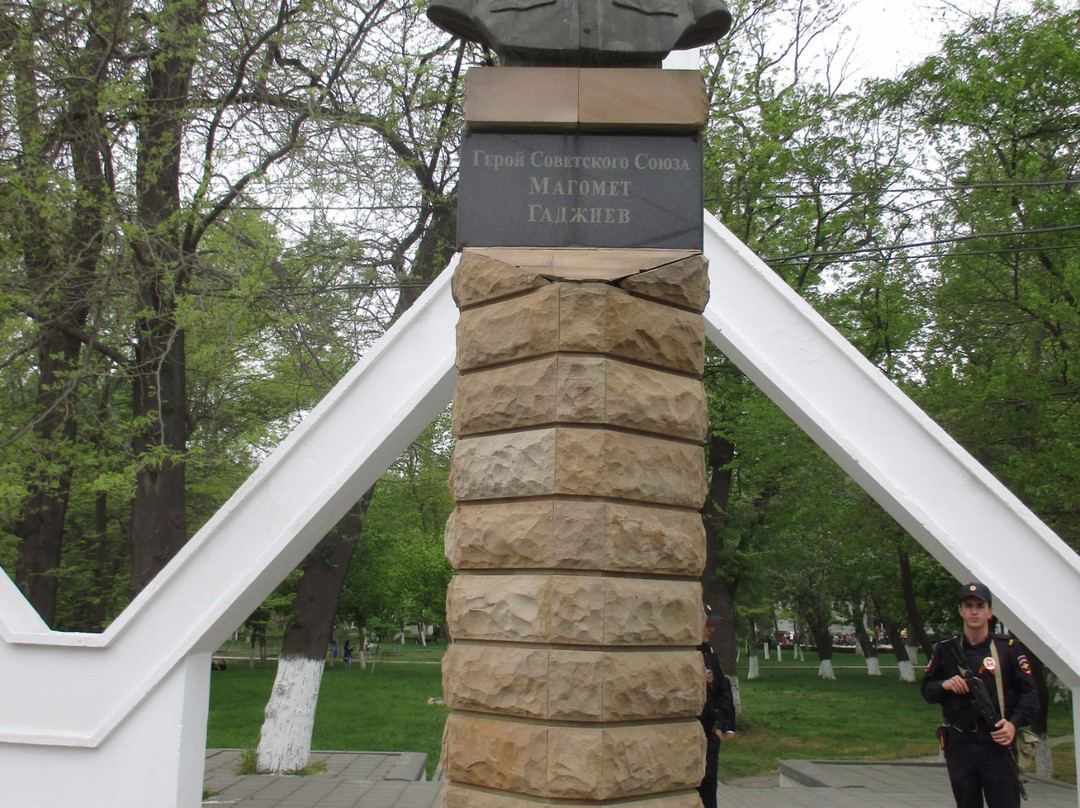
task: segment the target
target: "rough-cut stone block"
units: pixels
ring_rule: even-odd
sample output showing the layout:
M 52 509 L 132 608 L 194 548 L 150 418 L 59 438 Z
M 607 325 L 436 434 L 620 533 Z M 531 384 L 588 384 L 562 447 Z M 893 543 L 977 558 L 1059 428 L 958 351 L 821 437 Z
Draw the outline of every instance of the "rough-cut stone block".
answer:
M 548 686 L 549 700 L 547 718 L 559 720 L 596 722 L 603 720 L 603 702 L 606 685 L 604 673 L 606 653 L 601 651 L 583 650 L 579 651 L 560 649 L 551 651 L 549 661 L 549 682 Z
M 516 575 L 472 575 L 460 574 L 452 578 L 448 587 L 446 617 L 451 636 L 461 640 L 506 640 L 543 643 L 547 642 L 550 607 L 550 592 L 548 577 L 522 574 Z
M 516 646 L 511 644 L 479 645 L 456 643 L 448 649 L 443 661 L 444 695 L 451 709 L 535 719 L 586 722 L 636 721 L 698 716 L 703 703 L 705 690 L 700 653 L 695 650 L 640 651 L 633 648 L 609 651 L 554 649 Z
M 575 283 L 561 282 L 538 288 L 533 292 L 462 311 L 457 327 L 457 367 L 463 371 L 536 357 L 558 350 L 610 355 L 699 377 L 703 369 L 705 340 L 703 320 L 699 314 L 641 298 L 604 283 Z
M 484 369 L 459 376 L 454 395 L 453 408 L 453 433 L 459 437 L 482 433 L 555 424 L 558 419 L 556 408 L 558 358 L 553 355 L 541 359 Z M 597 397 L 602 398 L 602 387 Z
M 605 509 L 605 553 L 604 569 L 699 576 L 704 567 L 706 544 L 704 527 L 698 511 L 680 510 L 624 503 L 608 503 Z
M 705 344 L 704 324 L 700 315 L 633 296 L 623 290 L 603 284 L 579 284 L 561 283 L 556 285 L 560 291 L 560 350 L 606 354 L 700 377 L 703 369 Z
M 562 569 L 581 569 L 604 570 L 606 539 L 604 529 L 605 504 L 597 501 L 555 500 L 553 510 L 553 535 L 551 543 L 550 567 Z
M 604 645 L 661 646 L 692 646 L 700 640 L 701 588 L 697 581 L 618 579 L 609 578 L 605 580 L 604 633 Z
M 604 423 L 606 419 L 606 375 L 610 361 L 600 357 L 562 355 L 558 357 L 557 370 L 556 418 L 561 422 L 576 423 Z
M 546 726 L 530 723 L 488 719 L 452 712 L 447 719 L 444 732 L 445 764 L 443 774 L 452 781 L 496 789 L 540 796 L 547 795 L 548 742 Z
M 687 377 L 617 361 L 605 362 L 604 424 L 701 442 L 708 431 L 708 415 L 707 398 L 701 381 L 695 377 Z M 560 409 L 563 402 L 561 394 L 559 400 Z
M 706 740 L 699 721 L 692 720 L 678 723 L 627 727 L 616 727 L 604 730 L 605 742 L 600 793 L 606 799 L 675 790 L 699 785 L 703 774 Z
M 550 726 L 533 722 L 509 721 L 452 713 L 447 721 L 445 733 L 446 759 L 445 774 L 452 782 L 553 799 L 615 799 L 683 790 L 699 785 L 704 767 L 705 737 L 696 719 L 648 726 L 594 727 Z
M 448 520 L 445 537 L 445 553 L 455 569 L 510 569 L 533 568 L 577 569 L 699 576 L 704 566 L 705 531 L 698 511 L 624 503 L 546 499 L 508 502 L 476 502 L 459 504 Z
M 453 296 L 459 308 L 466 309 L 476 305 L 527 292 L 549 285 L 551 281 L 534 271 L 512 267 L 482 251 L 467 249 L 462 252 L 459 264 L 455 269 L 451 284 Z
M 472 646 L 456 643 L 448 647 L 442 662 L 443 691 L 445 700 L 451 709 L 485 712 L 542 719 L 548 717 L 549 661 L 550 650 L 542 648 L 523 648 L 510 645 L 490 646 Z
M 550 500 L 530 500 L 514 502 L 472 503 L 458 505 L 448 521 L 445 534 L 445 550 L 447 558 L 455 569 L 535 568 L 553 566 L 552 552 L 554 539 L 553 526 L 555 504 Z M 583 560 L 584 568 L 599 568 L 601 554 L 594 553 L 595 558 Z
M 672 304 L 699 313 L 703 311 L 708 302 L 709 294 L 708 260 L 702 254 L 661 267 L 629 276 L 618 285 L 623 289 L 637 295 Z
M 605 430 L 559 427 L 463 438 L 456 445 L 451 465 L 450 488 L 457 501 L 552 495 L 603 497 L 700 509 L 706 493 L 703 449 L 698 445 L 660 438 Z
M 559 495 L 598 496 L 695 508 L 700 508 L 704 501 L 706 490 L 703 449 L 699 446 L 660 438 L 603 430 L 567 428 L 558 428 L 556 455 L 555 491 Z
M 460 371 L 532 358 L 554 352 L 559 347 L 559 326 L 560 284 L 553 284 L 540 288 L 529 294 L 462 311 L 457 326 L 457 346 L 456 365 Z
M 601 788 L 603 770 L 605 737 L 603 731 L 593 728 L 554 726 L 548 729 L 548 771 L 545 795 L 557 798 L 575 798 L 604 797 Z
M 632 720 L 683 717 L 695 717 L 700 714 L 705 698 L 705 684 L 700 651 L 684 650 L 604 652 L 602 661 L 603 701 L 601 714 L 603 721 L 628 721 Z
M 452 459 L 450 486 L 454 498 L 459 501 L 465 500 L 548 495 L 554 493 L 555 482 L 557 435 L 555 429 L 543 429 L 460 439 L 456 444 Z
M 517 574 L 458 575 L 451 579 L 447 598 L 447 621 L 451 635 L 460 640 L 535 642 L 578 645 L 675 646 L 690 647 L 698 641 L 700 632 L 700 584 L 694 581 L 648 580 L 586 576 Z
M 606 580 L 596 577 L 558 575 L 550 577 L 548 584 L 550 595 L 550 613 L 548 617 L 548 641 L 556 644 L 599 645 L 605 641 L 606 595 Z
M 455 434 L 460 436 L 557 424 L 602 424 L 696 441 L 703 440 L 708 428 L 707 399 L 699 379 L 603 357 L 575 355 L 553 356 L 473 371 L 460 375 L 454 397 L 453 419 Z

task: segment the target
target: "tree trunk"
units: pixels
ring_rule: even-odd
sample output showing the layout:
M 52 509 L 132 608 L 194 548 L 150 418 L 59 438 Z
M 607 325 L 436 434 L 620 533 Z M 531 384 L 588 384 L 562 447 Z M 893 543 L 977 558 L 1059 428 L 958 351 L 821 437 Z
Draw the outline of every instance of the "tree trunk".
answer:
M 46 624 L 54 625 L 65 520 L 72 477 L 70 455 L 61 444 L 73 444 L 77 431 L 74 401 L 83 340 L 76 335 L 86 323 L 90 304 L 90 288 L 104 243 L 104 214 L 107 192 L 100 148 L 101 121 L 98 101 L 106 43 L 103 37 L 90 36 L 73 63 L 86 74 L 75 77 L 65 102 L 63 131 L 70 149 L 77 193 L 69 221 L 56 222 L 53 198 L 47 193 L 53 169 L 48 155 L 40 152 L 44 142 L 31 52 L 23 52 L 30 40 L 17 38 L 14 87 L 18 109 L 18 130 L 27 187 L 37 188 L 41 196 L 24 195 L 19 219 L 24 226 L 11 235 L 22 255 L 30 286 L 38 296 L 34 316 L 39 326 L 36 405 L 40 414 L 33 424 L 35 454 L 41 461 L 27 479 L 28 494 L 15 529 L 20 541 L 15 580 Z M 94 12 L 107 13 L 105 3 Z
M 875 644 L 869 636 L 864 624 L 865 614 L 863 607 L 857 599 L 851 598 L 849 602 L 857 643 L 866 661 L 868 676 L 880 676 L 880 665 Z
M 900 680 L 906 682 L 915 682 L 914 666 L 908 654 L 907 648 L 898 625 L 882 612 L 880 605 L 876 603 L 879 616 L 882 621 L 888 638 L 898 663 Z
M 749 661 L 748 681 L 758 679 L 760 674 L 760 661 L 758 655 L 757 631 L 755 621 L 750 617 L 747 622 L 748 633 L 747 646 Z
M 915 595 L 909 554 L 903 546 L 902 536 L 897 538 L 897 548 L 901 577 L 901 590 L 908 618 L 909 634 L 909 639 L 915 642 L 922 650 L 927 659 L 931 659 L 933 652 L 933 645 L 926 635 L 921 614 L 918 608 Z
M 257 751 L 257 770 L 262 773 L 277 773 L 300 770 L 306 766 L 310 752 L 315 710 L 328 646 L 331 641 L 338 601 L 371 495 L 370 489 L 365 495 L 305 558 L 290 621 L 283 639 L 274 688 L 266 708 Z
M 737 581 L 723 573 L 720 566 L 724 541 L 722 531 L 727 523 L 732 474 L 729 465 L 734 456 L 734 444 L 715 434 L 709 438 L 707 461 L 710 468 L 710 486 L 702 516 L 706 538 L 705 566 L 702 576 L 703 599 L 723 620 L 714 635 L 713 645 L 724 672 L 733 675 L 736 670 L 737 642 L 734 627 L 735 611 L 734 606 Z
M 315 711 L 325 660 L 302 657 L 286 657 L 282 655 L 279 659 L 275 680 L 267 706 L 257 749 L 257 771 L 261 773 L 283 773 L 296 772 L 306 767 L 309 759 Z
M 829 630 L 829 618 L 821 594 L 811 588 L 805 618 L 816 643 L 820 659 L 819 676 L 826 679 L 836 680 L 831 658 L 832 654 L 831 637 Z
M 206 0 L 166 0 L 159 14 L 157 33 L 159 53 L 148 69 L 145 106 L 139 125 L 136 165 L 137 215 L 141 232 L 133 243 L 138 277 L 135 360 L 132 372 L 134 414 L 137 431 L 132 442 L 138 462 L 131 523 L 132 593 L 136 594 L 166 565 L 187 540 L 185 457 L 188 435 L 185 335 L 177 321 L 176 309 L 193 267 L 195 245 L 184 244 L 180 198 L 181 148 L 193 68 L 203 33 Z

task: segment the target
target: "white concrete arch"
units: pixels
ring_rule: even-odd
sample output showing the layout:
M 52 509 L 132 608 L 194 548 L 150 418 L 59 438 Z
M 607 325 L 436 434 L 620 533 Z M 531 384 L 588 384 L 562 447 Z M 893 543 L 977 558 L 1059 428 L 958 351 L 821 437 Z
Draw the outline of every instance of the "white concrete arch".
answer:
M 221 509 L 104 634 L 97 635 L 50 632 L 8 578 L 0 575 L 0 668 L 5 674 L 0 694 L 0 776 L 6 799 L 20 808 L 144 808 L 148 805 L 195 808 L 200 805 L 210 654 L 450 401 L 454 380 L 455 310 L 449 288 L 451 266 Z M 1070 622 L 1080 603 L 1080 560 L 1070 549 L 915 406 L 727 230 L 706 213 L 705 243 L 714 295 L 705 312 L 708 336 L 955 575 L 983 579 L 1000 598 L 998 610 L 1032 647 L 1080 696 L 1080 656 L 1070 640 Z

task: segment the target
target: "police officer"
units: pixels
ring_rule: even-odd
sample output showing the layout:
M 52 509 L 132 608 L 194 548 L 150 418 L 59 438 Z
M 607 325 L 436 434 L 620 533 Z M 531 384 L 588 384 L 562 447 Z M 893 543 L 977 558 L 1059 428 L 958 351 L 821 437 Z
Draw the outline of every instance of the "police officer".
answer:
M 731 684 L 723 672 L 716 654 L 711 645 L 711 639 L 717 625 L 723 622 L 723 618 L 714 614 L 709 606 L 705 606 L 705 618 L 701 645 L 697 648 L 702 652 L 707 690 L 705 705 L 699 719 L 707 736 L 706 765 L 704 777 L 698 789 L 704 808 L 717 808 L 718 758 L 721 740 L 735 738 L 735 712 Z
M 1020 804 L 1019 783 L 1015 767 L 1009 760 L 1019 727 L 1027 725 L 1039 710 L 1039 700 L 1030 665 L 1023 648 L 1011 636 L 991 635 L 992 595 L 984 584 L 973 582 L 962 586 L 959 595 L 959 613 L 963 623 L 963 632 L 938 644 L 922 680 L 921 691 L 927 702 L 942 704 L 943 720 L 942 737 L 948 773 L 957 808 L 982 808 L 984 802 L 988 808 L 1017 808 Z M 960 673 L 961 659 L 965 670 L 983 681 L 1001 719 L 991 727 L 974 706 L 968 683 Z M 1002 683 L 1005 705 L 998 704 L 998 680 Z

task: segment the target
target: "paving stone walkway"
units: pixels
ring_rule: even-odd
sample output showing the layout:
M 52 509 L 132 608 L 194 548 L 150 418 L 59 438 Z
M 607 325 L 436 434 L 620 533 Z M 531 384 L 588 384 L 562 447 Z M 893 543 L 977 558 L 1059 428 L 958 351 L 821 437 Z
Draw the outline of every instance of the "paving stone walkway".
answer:
M 423 781 L 427 756 L 417 753 L 337 752 L 314 752 L 311 760 L 325 762 L 327 770 L 310 776 L 238 775 L 239 750 L 207 750 L 204 807 L 233 806 L 240 808 L 437 808 L 441 783 Z M 750 778 L 719 785 L 718 802 L 724 808 L 908 808 L 945 807 L 953 805 L 944 764 L 937 760 L 876 763 L 782 760 L 779 776 Z M 1079 808 L 1076 787 L 1028 776 L 1026 786 L 1029 797 L 1023 808 Z

